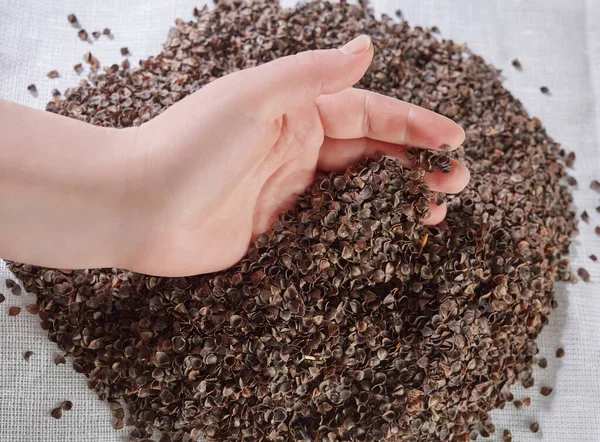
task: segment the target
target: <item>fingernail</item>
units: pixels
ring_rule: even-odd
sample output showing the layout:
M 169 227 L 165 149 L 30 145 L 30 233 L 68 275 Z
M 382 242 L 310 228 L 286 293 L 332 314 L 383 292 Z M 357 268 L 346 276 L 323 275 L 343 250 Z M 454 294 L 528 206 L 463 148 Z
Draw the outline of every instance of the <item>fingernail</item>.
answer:
M 366 52 L 371 46 L 371 40 L 368 36 L 363 34 L 347 43 L 339 50 L 346 55 L 357 55 Z

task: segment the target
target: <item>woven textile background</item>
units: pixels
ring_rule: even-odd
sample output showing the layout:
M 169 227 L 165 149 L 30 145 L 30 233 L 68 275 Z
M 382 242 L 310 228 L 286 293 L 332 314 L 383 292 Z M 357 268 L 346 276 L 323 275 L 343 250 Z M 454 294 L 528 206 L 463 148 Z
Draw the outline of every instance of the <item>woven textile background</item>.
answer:
M 600 0 L 374 0 L 373 4 L 378 12 L 392 15 L 399 7 L 412 25 L 439 26 L 443 37 L 467 43 L 473 51 L 503 70 L 507 87 L 524 102 L 530 113 L 540 118 L 552 136 L 578 154 L 574 174 L 580 185 L 574 192 L 578 213 L 585 209 L 590 213 L 590 224 L 581 223 L 580 234 L 574 241 L 572 259 L 573 268 L 583 266 L 589 270 L 593 282 L 560 287 L 558 296 L 559 306 L 539 340 L 543 355 L 548 357 L 549 368 L 535 370 L 536 386 L 529 390 L 513 389 L 517 398 L 532 396 L 532 406 L 517 410 L 510 404 L 502 411 L 494 412 L 497 434 L 492 440 L 500 440 L 503 428 L 511 428 L 515 441 L 600 441 L 600 262 L 593 263 L 588 257 L 592 252 L 600 256 L 600 237 L 594 234 L 594 227 L 600 224 L 600 215 L 593 209 L 600 205 L 600 195 L 589 190 L 589 182 L 600 177 Z M 159 52 L 174 18 L 191 19 L 193 7 L 203 5 L 201 0 L 0 0 L 0 98 L 43 109 L 55 87 L 62 91 L 78 81 L 72 67 L 82 61 L 82 54 L 90 50 L 106 65 L 122 60 L 119 49 L 125 45 L 130 49 L 132 62 Z M 8 317 L 8 307 L 35 302 L 32 295 L 13 296 L 5 289 L 4 280 L 11 275 L 0 260 L 0 290 L 8 298 L 0 307 L 0 442 L 82 441 L 115 442 L 123 440 L 126 432 L 112 430 L 110 411 L 86 386 L 85 377 L 77 374 L 67 365 L 55 366 L 53 360 L 58 348 L 48 341 L 36 318 L 25 311 L 16 317 Z M 74 12 L 88 32 L 109 27 L 114 35 L 113 41 L 103 37 L 91 44 L 80 41 L 65 17 Z M 57 421 L 49 416 L 50 410 L 66 398 L 74 402 L 73 409 Z M 538 394 L 541 385 L 554 386 L 554 393 L 547 398 Z M 30 82 L 37 84 L 39 95 L 36 99 L 25 89 Z M 540 432 L 534 435 L 527 429 L 534 419 L 540 422 Z M 567 355 L 558 361 L 554 356 L 555 349 L 563 345 Z M 53 69 L 60 71 L 60 78 L 50 81 L 44 74 Z M 510 64 L 517 56 L 524 70 L 518 73 Z M 550 87 L 551 95 L 543 95 L 538 89 L 544 85 Z M 35 353 L 27 363 L 22 357 L 27 349 Z

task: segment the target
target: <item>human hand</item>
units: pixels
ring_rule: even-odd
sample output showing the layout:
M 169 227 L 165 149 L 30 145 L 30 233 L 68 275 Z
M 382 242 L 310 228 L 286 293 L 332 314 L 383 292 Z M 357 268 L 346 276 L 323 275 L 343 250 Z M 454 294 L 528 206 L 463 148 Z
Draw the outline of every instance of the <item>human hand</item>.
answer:
M 138 128 L 130 155 L 132 160 L 127 179 L 132 253 L 123 265 L 140 272 L 173 276 L 211 272 L 230 267 L 243 257 L 252 238 L 267 230 L 281 212 L 293 206 L 295 196 L 302 193 L 313 182 L 316 170 L 341 170 L 378 151 L 405 160 L 405 149 L 410 146 L 439 150 L 445 143 L 455 149 L 464 141 L 464 132 L 459 126 L 447 118 L 408 103 L 352 87 L 365 73 L 373 57 L 373 47 L 368 37 L 360 36 L 340 49 L 307 52 L 277 60 L 261 66 L 227 75 L 181 101 L 156 118 Z M 433 191 L 457 193 L 468 184 L 469 171 L 454 160 L 449 175 L 438 172 L 427 174 L 425 180 Z M 446 207 L 431 205 L 431 215 L 424 223 L 436 224 L 444 219 Z

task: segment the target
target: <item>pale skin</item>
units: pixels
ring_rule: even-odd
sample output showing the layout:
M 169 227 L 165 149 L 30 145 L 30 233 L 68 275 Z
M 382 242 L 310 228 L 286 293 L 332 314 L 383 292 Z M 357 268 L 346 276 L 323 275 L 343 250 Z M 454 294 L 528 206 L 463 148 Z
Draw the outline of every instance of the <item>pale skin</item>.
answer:
M 439 150 L 445 143 L 456 149 L 464 140 L 464 131 L 451 120 L 408 103 L 352 87 L 365 73 L 373 57 L 373 47 L 368 37 L 362 35 L 340 49 L 306 52 L 225 76 L 178 103 L 159 116 L 140 127 L 124 129 L 103 128 L 0 100 L 0 255 L 5 259 L 57 268 L 119 267 L 153 275 L 180 276 L 213 272 L 232 266 L 244 256 L 252 239 L 269 228 L 280 212 L 294 206 L 294 198 L 311 184 L 317 171 L 341 170 L 378 151 L 406 162 L 404 152 L 410 146 Z M 427 173 L 425 180 L 433 190 L 446 193 L 459 193 L 469 183 L 469 171 L 457 161 L 449 174 Z M 422 222 L 433 225 L 443 220 L 447 207 L 431 205 L 431 216 Z

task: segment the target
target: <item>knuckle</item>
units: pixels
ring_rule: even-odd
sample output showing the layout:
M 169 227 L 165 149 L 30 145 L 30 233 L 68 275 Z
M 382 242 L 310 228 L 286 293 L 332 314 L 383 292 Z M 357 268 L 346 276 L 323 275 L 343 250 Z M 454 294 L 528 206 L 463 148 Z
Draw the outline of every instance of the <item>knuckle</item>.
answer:
M 372 120 L 371 115 L 372 97 L 369 92 L 365 92 L 364 96 L 363 111 L 362 131 L 364 136 L 369 136 L 372 132 Z
M 305 69 L 308 71 L 313 69 L 318 63 L 318 58 L 317 51 L 313 50 L 308 50 L 310 51 L 305 51 L 297 54 L 293 56 L 296 60 L 300 67 Z
M 411 122 L 415 109 L 415 104 L 409 104 L 406 114 L 406 118 L 403 125 L 403 131 L 401 139 L 406 143 L 411 144 L 411 136 L 410 129 L 412 124 Z
M 307 94 L 319 96 L 323 89 L 323 79 L 319 69 L 320 63 L 320 59 L 318 51 L 312 50 L 302 52 L 293 56 L 294 62 L 305 80 L 304 83 L 307 90 Z

